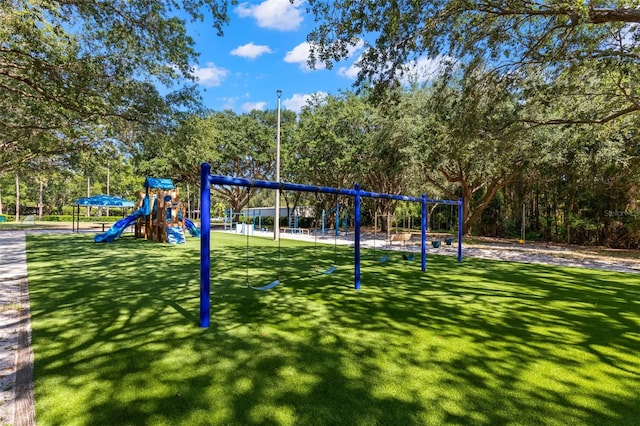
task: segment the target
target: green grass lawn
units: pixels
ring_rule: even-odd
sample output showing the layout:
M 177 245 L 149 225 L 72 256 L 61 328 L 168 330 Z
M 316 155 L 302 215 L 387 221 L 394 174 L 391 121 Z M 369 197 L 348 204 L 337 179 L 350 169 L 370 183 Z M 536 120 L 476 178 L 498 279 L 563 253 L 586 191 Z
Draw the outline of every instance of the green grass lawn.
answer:
M 406 262 L 395 252 L 387 263 L 380 265 L 370 253 L 364 255 L 361 291 L 353 290 L 352 249 L 338 248 L 338 270 L 329 276 L 316 273 L 333 265 L 333 246 L 322 247 L 283 240 L 278 264 L 278 247 L 272 240 L 251 239 L 249 283 L 257 287 L 275 280 L 279 268 L 282 284 L 264 293 L 246 288 L 245 238 L 213 233 L 212 250 L 212 316 L 210 329 L 198 328 L 199 292 L 199 240 L 191 239 L 186 245 L 170 246 L 126 237 L 109 244 L 93 244 L 91 235 L 28 235 L 28 263 L 35 362 L 36 417 L 39 425 L 236 425 L 255 424 L 300 425 L 424 425 L 507 425 L 640 424 L 640 282 L 639 275 L 471 259 L 459 263 L 451 256 L 429 256 L 427 273 L 420 272 L 419 261 Z

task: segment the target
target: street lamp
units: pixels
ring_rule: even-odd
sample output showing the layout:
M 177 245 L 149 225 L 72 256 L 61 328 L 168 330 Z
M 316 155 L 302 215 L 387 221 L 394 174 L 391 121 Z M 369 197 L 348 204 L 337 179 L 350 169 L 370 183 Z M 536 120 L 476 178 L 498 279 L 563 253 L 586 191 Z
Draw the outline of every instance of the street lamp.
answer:
M 276 181 L 280 183 L 280 107 L 282 91 L 278 89 L 276 92 L 277 96 L 277 125 L 276 148 Z M 274 240 L 279 240 L 280 236 L 279 228 L 280 218 L 280 188 L 276 189 L 275 202 L 274 232 Z

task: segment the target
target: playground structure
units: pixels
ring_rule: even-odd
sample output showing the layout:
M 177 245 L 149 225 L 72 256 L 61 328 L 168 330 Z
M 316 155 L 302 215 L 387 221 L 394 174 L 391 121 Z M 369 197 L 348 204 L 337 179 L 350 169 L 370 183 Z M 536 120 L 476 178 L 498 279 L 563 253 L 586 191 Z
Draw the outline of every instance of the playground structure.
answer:
M 327 211 L 323 210 L 322 212 L 321 233 L 323 237 L 326 235 L 326 231 L 325 222 L 329 218 L 331 214 L 335 214 L 335 227 L 334 225 L 335 236 L 340 236 L 340 228 L 342 227 L 345 236 L 348 232 L 348 211 L 345 209 L 343 209 L 341 214 L 341 206 L 338 202 L 335 207 Z
M 185 230 L 185 209 L 179 198 L 179 191 L 174 185 L 171 179 L 146 177 L 144 185 L 146 194 L 139 193 L 139 199 L 136 207 L 145 207 L 145 214 L 140 216 L 136 222 L 135 231 L 135 237 L 165 243 L 178 244 L 186 242 Z M 145 205 L 150 206 L 148 212 Z
M 211 185 L 222 185 L 309 192 L 346 195 L 354 197 L 354 289 L 359 290 L 361 286 L 361 246 L 360 242 L 361 214 L 361 197 L 368 197 L 421 203 L 421 270 L 426 273 L 426 257 L 427 203 L 438 203 L 454 205 L 458 206 L 458 245 L 457 249 L 458 261 L 462 261 L 462 226 L 463 216 L 462 212 L 463 200 L 438 200 L 428 199 L 424 193 L 421 197 L 417 197 L 361 191 L 359 184 L 355 184 L 353 189 L 342 189 L 327 187 L 249 179 L 226 176 L 212 175 L 210 165 L 202 162 L 200 175 L 201 189 L 201 195 L 200 202 L 202 231 L 200 257 L 200 326 L 204 328 L 209 326 L 210 320 L 211 239 L 210 225 Z M 278 284 L 278 280 L 262 288 L 271 287 Z
M 138 200 L 134 206 L 134 213 L 118 221 L 105 233 L 94 236 L 94 242 L 111 242 L 120 237 L 123 231 L 129 226 L 133 225 L 135 237 L 171 244 L 180 244 L 186 242 L 185 228 L 193 236 L 199 236 L 199 231 L 193 222 L 186 218 L 185 205 L 179 200 L 179 191 L 174 185 L 171 179 L 146 177 L 144 185 L 146 191 L 138 193 Z

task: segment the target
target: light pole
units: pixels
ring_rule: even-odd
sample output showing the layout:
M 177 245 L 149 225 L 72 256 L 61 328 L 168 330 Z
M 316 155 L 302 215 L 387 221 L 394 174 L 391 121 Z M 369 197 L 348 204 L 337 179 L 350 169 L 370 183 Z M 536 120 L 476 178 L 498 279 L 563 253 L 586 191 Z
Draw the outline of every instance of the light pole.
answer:
M 282 91 L 278 89 L 276 92 L 277 96 L 277 125 L 276 148 L 276 181 L 280 183 L 280 107 Z M 274 240 L 279 240 L 280 236 L 279 228 L 280 216 L 280 192 L 279 187 L 276 191 L 275 199 L 274 230 Z

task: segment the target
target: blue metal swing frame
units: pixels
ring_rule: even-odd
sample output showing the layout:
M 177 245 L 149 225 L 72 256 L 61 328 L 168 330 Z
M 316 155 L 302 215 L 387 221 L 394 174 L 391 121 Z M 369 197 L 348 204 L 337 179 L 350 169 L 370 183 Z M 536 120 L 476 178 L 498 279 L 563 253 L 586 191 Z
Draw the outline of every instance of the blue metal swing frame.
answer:
M 284 190 L 345 195 L 354 197 L 354 289 L 359 290 L 361 286 L 361 249 L 360 245 L 361 207 L 361 198 L 365 197 L 415 202 L 421 203 L 421 271 L 426 273 L 426 260 L 427 248 L 426 241 L 427 219 L 427 203 L 436 203 L 457 205 L 459 210 L 458 219 L 458 262 L 462 261 L 463 202 L 462 197 L 455 201 L 451 200 L 428 199 L 425 193 L 420 197 L 405 196 L 401 195 L 370 192 L 361 190 L 359 184 L 355 184 L 353 189 L 341 189 L 329 187 L 250 179 L 216 175 L 211 175 L 211 166 L 207 163 L 202 163 L 200 176 L 201 180 L 201 207 L 200 272 L 200 327 L 205 328 L 210 326 L 210 280 L 211 276 L 210 263 L 211 256 L 210 241 L 210 219 L 211 185 L 222 185 Z M 279 285 L 279 279 L 263 287 Z

